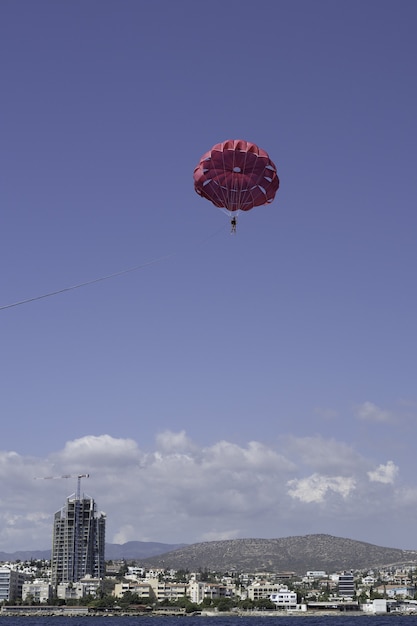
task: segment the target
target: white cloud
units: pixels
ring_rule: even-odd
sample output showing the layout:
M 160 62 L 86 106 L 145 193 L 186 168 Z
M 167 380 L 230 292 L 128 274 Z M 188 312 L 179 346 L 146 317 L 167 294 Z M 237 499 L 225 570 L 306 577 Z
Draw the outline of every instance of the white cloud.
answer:
M 351 446 L 333 439 L 317 435 L 308 437 L 290 437 L 287 442 L 287 448 L 299 459 L 300 463 L 320 474 L 326 475 L 339 474 L 348 474 L 355 471 L 363 464 L 363 460 Z
M 120 527 L 117 531 L 112 538 L 111 543 L 123 544 L 137 539 L 137 531 L 135 526 L 131 524 L 127 524 Z
M 246 448 L 237 445 L 226 441 L 221 441 L 204 450 L 204 462 L 207 467 L 215 468 L 219 466 L 223 468 L 228 467 L 232 468 L 235 472 L 240 470 L 246 473 L 256 471 L 287 471 L 292 470 L 296 467 L 289 459 L 273 450 L 265 445 L 255 441 L 249 442 Z
M 165 431 L 158 434 L 156 438 L 157 448 L 166 452 L 184 452 L 195 449 L 191 440 L 186 435 L 185 431 L 181 431 L 177 433 L 170 431 Z
M 414 519 L 414 512 L 417 505 L 417 487 L 411 486 L 405 486 L 395 490 L 395 496 L 396 504 L 400 507 L 411 507 L 413 517 Z
M 61 464 L 64 463 L 66 467 L 79 467 L 88 468 L 89 464 L 100 465 L 110 465 L 115 462 L 120 465 L 122 458 L 127 465 L 138 460 L 139 450 L 136 442 L 131 439 L 118 439 L 105 434 L 100 436 L 86 436 L 66 443 L 62 452 L 58 453 L 57 459 Z
M 376 466 L 345 443 L 323 437 L 290 437 L 276 445 L 253 441 L 243 445 L 222 440 L 203 448 L 190 440 L 184 432 L 168 432 L 157 435 L 155 449 L 143 452 L 134 439 L 92 435 L 69 441 L 59 450 L 42 459 L 22 456 L 15 452 L 0 452 L 0 475 L 2 482 L 0 497 L 0 550 L 43 549 L 51 545 L 53 514 L 65 504 L 65 499 L 77 489 L 76 473 L 88 473 L 91 477 L 82 480 L 82 490 L 95 498 L 98 509 L 107 513 L 107 541 L 119 543 L 134 540 L 185 543 L 214 539 L 241 537 L 275 537 L 314 532 L 341 533 L 346 525 L 348 536 L 366 540 L 365 529 L 375 527 L 372 516 L 383 511 L 386 524 L 414 505 L 417 497 L 412 487 L 401 483 L 392 488 L 400 473 L 392 461 Z M 67 475 L 73 477 L 60 480 L 32 480 L 36 477 Z M 306 507 L 314 507 L 315 516 L 306 515 Z M 410 523 L 410 536 L 414 537 L 414 530 Z
M 377 482 L 387 484 L 393 484 L 399 472 L 399 468 L 392 461 L 388 461 L 385 465 L 381 464 L 374 470 L 367 472 L 370 482 Z
M 291 497 L 296 498 L 305 503 L 319 502 L 323 502 L 326 496 L 331 492 L 339 495 L 345 499 L 349 496 L 355 487 L 355 480 L 353 477 L 333 476 L 322 476 L 318 474 L 314 474 L 308 477 L 300 479 L 293 479 L 288 482 L 288 492 Z
M 355 408 L 357 417 L 361 419 L 366 421 L 379 422 L 387 422 L 391 421 L 392 417 L 390 412 L 382 409 L 377 406 L 371 402 L 368 401 Z

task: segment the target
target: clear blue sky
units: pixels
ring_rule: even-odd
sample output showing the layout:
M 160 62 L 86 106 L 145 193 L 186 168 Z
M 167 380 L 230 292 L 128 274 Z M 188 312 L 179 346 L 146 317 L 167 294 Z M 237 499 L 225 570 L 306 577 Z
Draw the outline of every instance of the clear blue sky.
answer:
M 34 482 L 31 476 L 90 472 L 88 489 L 108 515 L 108 541 L 140 539 L 170 542 L 249 536 L 269 537 L 322 532 L 398 547 L 416 548 L 414 522 L 417 506 L 415 435 L 417 418 L 416 368 L 417 94 L 417 3 L 412 0 L 287 0 L 212 0 L 209 4 L 186 0 L 3 0 L 0 5 L 1 112 L 0 123 L 0 307 L 166 257 L 162 261 L 121 276 L 0 312 L 1 333 L 0 392 L 2 501 L 0 508 L 0 550 L 49 546 L 53 514 L 74 486 L 61 481 Z M 256 208 L 239 218 L 237 236 L 230 236 L 227 216 L 194 193 L 192 172 L 201 155 L 215 143 L 231 138 L 244 138 L 266 149 L 278 168 L 281 186 L 273 205 Z

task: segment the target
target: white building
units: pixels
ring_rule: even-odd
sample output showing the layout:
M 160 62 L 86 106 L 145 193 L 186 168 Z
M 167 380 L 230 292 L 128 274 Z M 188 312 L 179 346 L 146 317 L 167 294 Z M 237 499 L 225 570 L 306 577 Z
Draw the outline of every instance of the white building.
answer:
M 64 600 L 79 600 L 85 596 L 85 585 L 80 582 L 64 582 L 57 585 L 57 598 Z
M 164 600 L 176 600 L 185 597 L 187 592 L 187 583 L 177 583 L 161 581 L 157 578 L 149 578 L 148 582 L 152 589 L 157 601 L 160 602 Z
M 271 602 L 272 602 L 276 605 L 277 609 L 292 610 L 297 610 L 297 595 L 294 591 L 290 591 L 287 587 L 281 587 L 278 591 L 271 594 L 269 598 Z
M 19 571 L 14 570 L 9 567 L 0 567 L 0 602 L 5 601 L 13 601 L 22 597 L 22 588 L 27 576 Z
M 360 605 L 363 612 L 374 614 L 383 614 L 387 613 L 387 599 L 375 599 L 371 602 L 366 604 Z
M 52 588 L 51 584 L 47 581 L 43 580 L 36 580 L 32 581 L 27 581 L 23 583 L 22 588 L 22 600 L 25 601 L 31 599 L 36 603 L 47 603 L 52 597 Z
M 282 586 L 265 582 L 255 582 L 247 587 L 247 596 L 249 600 L 256 601 L 262 599 L 269 599 L 272 594 L 278 593 Z
M 102 579 L 92 577 L 91 575 L 87 575 L 80 580 L 81 584 L 83 584 L 86 596 L 90 595 L 91 596 L 96 597 L 98 592 L 102 589 L 103 585 Z
M 140 598 L 144 600 L 150 600 L 153 596 L 152 587 L 147 583 L 130 580 L 126 582 L 116 583 L 113 591 L 113 595 L 118 598 L 122 598 L 125 594 L 129 592 L 136 595 Z
M 204 597 L 204 593 L 205 583 L 200 581 L 192 580 L 188 585 L 188 594 L 191 602 L 195 604 L 199 604 L 203 602 Z
M 128 566 L 128 571 L 125 577 L 133 579 L 134 578 L 143 578 L 145 575 L 145 569 L 142 567 L 132 566 Z
M 327 575 L 325 571 L 323 570 L 316 570 L 312 571 L 307 571 L 306 573 L 306 577 L 315 579 L 316 578 L 323 578 Z
M 205 598 L 216 599 L 228 597 L 232 597 L 234 589 L 233 585 L 227 585 L 212 583 L 210 583 L 193 580 L 188 583 L 188 596 L 191 602 L 197 604 L 201 604 Z

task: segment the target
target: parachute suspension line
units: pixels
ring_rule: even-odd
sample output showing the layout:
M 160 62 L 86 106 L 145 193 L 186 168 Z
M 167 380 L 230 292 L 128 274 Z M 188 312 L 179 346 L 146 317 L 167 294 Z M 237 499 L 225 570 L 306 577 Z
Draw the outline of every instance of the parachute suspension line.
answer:
M 242 195 L 243 191 L 242 189 L 242 185 L 239 185 L 238 204 L 239 207 L 241 204 Z M 246 170 L 246 163 L 247 159 L 248 151 L 245 152 L 244 162 L 242 170 L 245 172 Z
M 220 182 L 215 181 L 216 188 L 212 188 L 215 193 L 216 197 L 223 206 L 227 207 L 228 204 L 227 199 L 227 189 L 220 184 Z M 223 171 L 225 171 L 224 156 L 224 152 L 222 152 Z M 212 158 L 210 153 L 210 155 L 210 162 Z
M 246 165 L 247 159 L 249 154 L 252 154 L 254 158 L 253 159 L 252 164 L 252 168 L 250 172 L 250 176 L 252 176 L 255 170 L 259 156 L 259 155 L 254 152 L 252 152 L 246 151 L 245 155 L 244 168 L 245 173 L 246 171 Z M 239 194 L 239 204 L 240 204 L 243 191 L 241 187 L 240 189 Z M 251 191 L 250 190 L 250 194 L 253 199 L 253 197 Z
M 214 182 L 213 190 L 215 194 L 216 199 L 220 202 L 218 203 L 225 205 L 225 203 L 227 204 L 226 196 L 220 184 L 216 182 Z
M 230 230 L 231 235 L 235 235 L 237 228 L 237 216 L 241 210 L 239 209 L 241 200 L 242 188 L 241 184 L 237 184 L 237 188 L 239 189 L 238 193 L 238 197 L 236 206 L 237 208 L 231 213 Z M 234 174 L 233 181 L 236 187 L 236 183 L 238 178 L 237 173 L 245 169 L 247 153 L 245 154 L 245 158 L 243 168 L 237 167 L 235 163 L 236 152 L 234 150 L 233 157 L 233 170 Z
M 217 181 L 213 181 L 212 192 L 213 190 L 216 200 L 222 205 L 227 207 L 227 198 L 226 191 L 227 191 L 226 187 L 223 188 L 221 184 Z M 212 160 L 212 156 L 210 152 L 210 156 L 206 160 L 211 164 Z M 210 179 L 203 183 L 203 188 L 207 184 L 211 182 Z M 222 152 L 223 170 L 224 172 L 224 157 Z
M 29 298 L 5 305 L 0 306 L 0 311 L 8 309 L 51 297 L 57 295 L 108 280 L 130 273 L 140 270 L 148 266 L 156 264 L 178 255 L 178 253 L 175 252 L 168 254 L 138 265 L 103 276 L 87 281 L 36 296 Z M 212 233 L 197 244 L 198 245 L 202 245 L 225 229 L 224 224 L 221 228 Z
M 240 209 L 238 209 L 232 213 L 231 224 L 231 234 L 236 234 L 237 222 L 237 216 L 240 212 Z M 238 189 L 237 206 L 240 208 L 243 194 L 247 192 L 247 190 L 243 188 L 243 184 L 238 184 Z M 246 174 L 248 173 L 246 169 L 249 151 L 245 151 L 244 161 L 243 166 L 239 169 Z M 250 176 L 252 176 L 256 166 L 258 156 L 253 152 L 250 153 L 257 158 L 252 159 L 252 168 L 250 172 Z M 233 158 L 233 172 L 235 169 L 235 158 Z
M 228 210 L 231 217 L 231 233 L 236 234 L 236 228 L 237 216 L 241 210 L 241 204 L 243 195 L 249 192 L 252 199 L 253 197 L 252 192 L 241 184 L 237 183 L 235 185 L 237 192 L 237 200 L 236 205 L 238 208 L 233 211 Z M 243 166 L 238 170 L 251 178 L 256 168 L 259 155 L 254 151 L 244 150 L 244 159 Z M 235 170 L 235 161 L 236 151 L 234 151 L 233 158 L 233 170 L 235 178 L 238 174 Z M 251 155 L 252 161 L 252 165 L 250 170 L 247 169 L 247 163 L 249 154 Z M 223 158 L 223 169 L 226 170 L 224 160 L 225 151 L 222 152 Z M 223 204 L 228 205 L 226 193 Z
M 228 199 L 226 186 L 223 195 L 223 204 L 226 208 L 228 214 L 230 218 L 230 232 L 232 235 L 236 234 L 237 222 L 237 216 L 239 212 L 239 208 L 232 211 Z M 226 176 L 225 150 L 222 150 L 222 154 L 223 168 L 224 173 Z M 233 152 L 232 171 L 235 172 L 235 152 Z M 239 200 L 236 207 L 239 207 L 240 203 L 240 198 L 241 192 L 239 192 Z M 246 154 L 245 156 L 245 164 L 246 162 Z
M 231 218 L 233 214 L 231 210 L 230 212 L 226 185 L 224 182 L 224 186 L 215 180 L 213 188 L 212 188 L 216 198 L 222 206 L 218 207 L 221 210 Z M 225 174 L 226 170 L 224 155 L 224 151 L 222 151 L 222 159 L 223 171 Z M 212 157 L 210 156 L 210 162 Z

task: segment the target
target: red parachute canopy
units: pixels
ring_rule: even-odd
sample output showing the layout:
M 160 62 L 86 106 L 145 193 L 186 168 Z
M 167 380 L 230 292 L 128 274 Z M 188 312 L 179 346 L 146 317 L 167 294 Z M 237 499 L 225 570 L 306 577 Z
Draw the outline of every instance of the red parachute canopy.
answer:
M 275 164 L 270 159 L 267 153 L 254 144 L 243 140 L 228 140 L 214 146 L 211 150 L 203 155 L 194 171 L 194 183 L 195 191 L 201 196 L 209 200 L 217 207 L 226 209 L 230 212 L 247 211 L 256 206 L 267 204 L 272 202 L 279 187 L 279 180 Z

